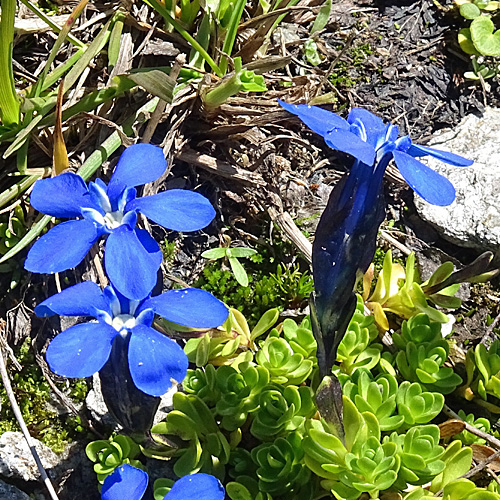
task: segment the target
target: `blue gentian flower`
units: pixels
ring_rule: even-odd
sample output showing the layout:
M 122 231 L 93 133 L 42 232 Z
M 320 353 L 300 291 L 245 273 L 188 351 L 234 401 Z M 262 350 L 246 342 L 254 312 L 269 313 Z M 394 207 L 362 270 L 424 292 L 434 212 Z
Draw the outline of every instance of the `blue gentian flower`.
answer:
M 398 126 L 390 124 L 384 124 L 383 120 L 365 109 L 355 108 L 351 110 L 346 120 L 335 114 L 319 107 L 308 105 L 293 105 L 277 100 L 283 108 L 299 117 L 310 129 L 322 136 L 329 147 L 349 154 L 364 164 L 370 167 L 377 163 L 385 162 L 384 169 L 390 159 L 394 158 L 395 163 L 401 174 L 411 188 L 426 201 L 432 204 L 442 206 L 451 204 L 455 198 L 455 190 L 451 182 L 416 159 L 417 157 L 432 156 L 448 164 L 456 166 L 470 166 L 473 162 L 458 155 L 428 147 L 413 144 L 409 136 L 398 138 Z
M 105 479 L 101 492 L 101 500 L 141 500 L 147 488 L 148 482 L 148 477 L 147 473 L 128 464 L 116 468 L 114 472 Z M 224 500 L 225 492 L 223 487 L 219 481 L 213 476 L 203 473 L 198 473 L 185 476 L 176 481 L 171 489 L 162 500 Z
M 228 311 L 225 305 L 208 292 L 193 288 L 166 291 L 160 295 L 139 300 L 130 300 L 117 291 L 111 284 L 102 291 L 97 284 L 87 281 L 70 287 L 40 303 L 35 309 L 36 315 L 44 317 L 53 315 L 94 317 L 98 321 L 77 324 L 58 334 L 49 345 L 46 355 L 47 362 L 54 373 L 68 378 L 82 378 L 91 376 L 102 368 L 109 358 L 114 340 L 118 335 L 128 340 L 128 363 L 132 380 L 138 389 L 152 396 L 161 396 L 171 387 L 171 379 L 181 382 L 186 375 L 188 360 L 181 347 L 174 341 L 151 327 L 155 314 L 180 325 L 197 328 L 212 328 L 220 325 L 227 319 Z
M 30 199 L 33 207 L 39 211 L 54 217 L 72 219 L 57 225 L 35 243 L 29 252 L 24 266 L 28 271 L 48 274 L 65 271 L 78 265 L 84 258 L 94 243 L 103 236 L 107 236 L 104 260 L 106 271 L 116 289 L 126 296 L 140 301 L 150 293 L 156 282 L 156 272 L 161 265 L 162 253 L 157 243 L 146 231 L 136 228 L 138 211 L 166 229 L 189 232 L 204 228 L 214 219 L 215 212 L 209 201 L 202 195 L 187 190 L 177 189 L 168 190 L 151 196 L 136 198 L 136 187 L 155 180 L 165 172 L 167 165 L 161 148 L 148 144 L 136 144 L 125 149 L 107 186 L 99 178 L 87 186 L 81 177 L 72 173 L 64 173 L 53 178 L 43 179 L 36 182 Z M 131 269 L 135 278 L 130 280 Z

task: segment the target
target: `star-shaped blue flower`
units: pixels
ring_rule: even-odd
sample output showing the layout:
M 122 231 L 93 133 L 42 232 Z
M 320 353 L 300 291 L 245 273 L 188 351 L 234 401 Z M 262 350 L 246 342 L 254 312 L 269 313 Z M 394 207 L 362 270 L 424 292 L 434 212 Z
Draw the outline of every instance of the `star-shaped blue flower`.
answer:
M 141 300 L 129 300 L 110 285 L 103 290 L 95 283 L 87 281 L 68 288 L 44 301 L 35 308 L 35 314 L 44 317 L 53 315 L 94 317 L 98 321 L 74 325 L 56 336 L 47 349 L 46 358 L 51 370 L 58 375 L 71 378 L 89 377 L 100 370 L 109 358 L 114 340 L 118 335 L 128 340 L 128 360 L 131 377 L 137 388 L 152 396 L 161 396 L 171 387 L 171 379 L 180 382 L 184 379 L 188 365 L 187 357 L 180 346 L 174 341 L 151 327 L 155 314 L 180 325 L 197 328 L 212 328 L 220 325 L 227 319 L 228 311 L 225 305 L 208 292 L 193 288 L 167 291 L 159 295 Z
M 395 163 L 401 174 L 408 184 L 418 195 L 431 204 L 443 206 L 451 204 L 455 198 L 455 190 L 451 182 L 416 159 L 417 157 L 432 156 L 448 164 L 456 166 L 470 166 L 473 162 L 458 155 L 428 147 L 413 144 L 409 136 L 398 138 L 398 127 L 391 124 L 386 124 L 378 117 L 367 110 L 356 108 L 351 110 L 346 120 L 335 114 L 319 107 L 308 105 L 294 105 L 278 100 L 279 104 L 285 109 L 299 117 L 310 129 L 322 136 L 329 147 L 351 155 L 362 163 L 370 167 L 377 163 L 384 163 L 384 170 L 390 158 L 394 158 Z
M 141 500 L 147 488 L 148 482 L 148 477 L 147 473 L 128 464 L 116 468 L 114 472 L 105 479 L 101 492 L 101 500 Z M 171 489 L 162 500 L 188 500 L 192 499 L 201 500 L 224 500 L 225 492 L 223 487 L 219 481 L 213 476 L 203 473 L 198 473 L 185 476 L 175 482 Z
M 128 297 L 139 300 L 147 296 L 156 284 L 156 272 L 161 265 L 162 253 L 157 243 L 146 231 L 136 228 L 137 215 L 139 211 L 156 223 L 171 230 L 189 232 L 205 228 L 213 219 L 216 213 L 209 201 L 202 195 L 187 190 L 173 189 L 137 199 L 135 187 L 155 180 L 165 172 L 167 165 L 161 148 L 148 144 L 137 144 L 129 147 L 122 154 L 108 185 L 99 179 L 86 185 L 81 177 L 72 173 L 64 173 L 56 177 L 37 181 L 30 198 L 32 206 L 40 212 L 59 218 L 73 219 L 57 225 L 35 243 L 29 252 L 24 266 L 28 271 L 48 274 L 65 271 L 78 265 L 84 258 L 94 243 L 103 236 L 107 237 L 104 260 L 106 271 L 116 289 Z M 131 269 L 135 278 L 130 280 Z

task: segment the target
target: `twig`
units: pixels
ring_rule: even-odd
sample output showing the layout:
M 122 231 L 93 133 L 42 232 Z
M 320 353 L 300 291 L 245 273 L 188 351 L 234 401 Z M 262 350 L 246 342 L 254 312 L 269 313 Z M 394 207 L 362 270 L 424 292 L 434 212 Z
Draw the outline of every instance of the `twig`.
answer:
M 2 349 L 0 347 L 0 373 L 3 384 L 14 414 L 19 425 L 40 473 L 42 479 L 47 489 L 52 500 L 59 500 L 54 488 L 42 464 L 26 425 L 12 389 L 12 386 L 9 379 L 4 358 Z
M 491 444 L 500 449 L 500 440 L 489 434 L 479 429 L 465 421 L 456 413 L 450 408 L 445 404 L 443 408 L 443 412 L 449 417 L 463 421 L 466 430 L 471 433 L 486 440 Z
M 411 254 L 411 250 L 405 245 L 394 238 L 386 231 L 381 229 L 380 234 L 381 238 L 399 250 L 405 255 L 408 256 Z
M 493 331 L 497 326 L 500 321 L 500 313 L 495 317 L 494 321 L 490 324 L 482 338 L 480 342 L 482 344 L 486 344 L 486 342 Z
M 469 470 L 466 474 L 460 477 L 465 479 L 475 475 L 487 467 L 490 463 L 494 461 L 500 457 L 500 450 L 498 450 L 483 461 L 481 462 L 473 468 Z
M 301 252 L 309 262 L 312 262 L 312 245 L 309 241 L 298 228 L 288 212 L 284 212 L 280 213 L 274 206 L 269 206 L 268 212 L 273 222 L 275 222 Z

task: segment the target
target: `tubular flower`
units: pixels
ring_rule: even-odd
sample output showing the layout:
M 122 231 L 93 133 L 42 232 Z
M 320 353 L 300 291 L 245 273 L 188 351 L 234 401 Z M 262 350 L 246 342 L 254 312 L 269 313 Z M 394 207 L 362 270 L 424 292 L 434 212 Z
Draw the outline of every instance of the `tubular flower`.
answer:
M 137 144 L 129 147 L 122 154 L 108 185 L 99 179 L 86 185 L 81 177 L 72 173 L 64 173 L 56 177 L 37 181 L 31 195 L 31 204 L 36 210 L 54 217 L 71 219 L 56 226 L 38 240 L 29 251 L 25 264 L 27 271 L 50 274 L 64 271 L 78 265 L 84 258 L 94 243 L 102 237 L 107 237 L 104 260 L 107 273 L 116 289 L 128 297 L 139 300 L 147 296 L 156 284 L 156 272 L 161 265 L 162 253 L 157 243 L 146 231 L 136 228 L 137 216 L 139 211 L 156 223 L 168 229 L 187 232 L 199 230 L 207 226 L 215 216 L 215 212 L 209 201 L 202 195 L 186 190 L 174 189 L 137 199 L 136 187 L 155 180 L 165 172 L 167 164 L 161 148 L 148 144 Z M 134 269 L 134 280 L 129 279 L 129 271 Z
M 114 472 L 105 479 L 101 492 L 101 500 L 141 500 L 143 497 L 148 485 L 148 477 L 147 473 L 128 464 L 116 468 Z M 219 481 L 213 476 L 202 473 L 193 474 L 185 476 L 176 481 L 168 493 L 164 496 L 163 500 L 185 500 L 189 499 L 206 500 L 224 500 L 225 490 Z
M 309 105 L 293 105 L 277 100 L 283 108 L 299 117 L 310 129 L 322 136 L 329 147 L 349 154 L 370 168 L 377 163 L 385 163 L 384 170 L 391 158 L 394 158 L 395 163 L 401 174 L 411 188 L 420 196 L 429 203 L 442 206 L 451 204 L 455 198 L 455 190 L 451 182 L 416 159 L 425 156 L 432 156 L 448 164 L 456 166 L 470 166 L 473 162 L 458 155 L 428 147 L 413 144 L 409 136 L 398 137 L 398 126 L 390 124 L 384 124 L 383 120 L 365 109 L 353 108 L 350 112 L 346 120 L 333 113 L 318 107 Z
M 161 396 L 171 387 L 171 379 L 180 382 L 185 378 L 188 365 L 187 357 L 180 346 L 174 341 L 151 327 L 155 313 L 174 323 L 195 328 L 215 328 L 226 320 L 228 311 L 225 305 L 206 291 L 192 288 L 167 291 L 160 295 L 139 300 L 130 300 L 122 295 L 111 285 L 102 290 L 94 282 L 86 281 L 70 287 L 40 303 L 35 309 L 36 315 L 44 317 L 53 315 L 94 317 L 97 321 L 77 324 L 58 334 L 50 344 L 46 354 L 47 361 L 53 373 L 70 378 L 88 377 L 101 370 L 109 358 L 115 337 L 120 336 L 128 342 L 128 365 L 133 382 L 138 389 L 152 396 Z

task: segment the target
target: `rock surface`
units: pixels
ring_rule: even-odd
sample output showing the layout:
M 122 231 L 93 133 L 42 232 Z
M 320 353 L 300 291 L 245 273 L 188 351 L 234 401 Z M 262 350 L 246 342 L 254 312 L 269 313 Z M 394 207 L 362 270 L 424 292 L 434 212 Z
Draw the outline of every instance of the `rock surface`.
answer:
M 39 481 L 40 477 L 38 469 L 27 444 L 21 432 L 6 432 L 0 436 L 0 475 L 7 478 L 18 479 L 25 481 Z M 49 448 L 35 439 L 34 438 L 35 447 L 42 463 L 46 470 L 55 467 L 59 461 L 59 457 Z
M 455 187 L 457 196 L 455 201 L 447 207 L 439 207 L 428 204 L 415 195 L 415 203 L 420 216 L 437 228 L 442 236 L 458 246 L 473 248 L 483 251 L 488 250 L 496 251 L 500 249 L 500 141 L 500 109 L 487 108 L 483 116 L 479 118 L 473 115 L 467 116 L 455 129 L 438 131 L 428 145 L 436 148 L 453 152 L 475 161 L 474 166 L 463 168 L 449 166 L 431 157 L 421 159 L 432 168 L 449 179 Z
M 30 500 L 30 497 L 28 495 L 17 488 L 4 482 L 0 480 L 0 499 L 11 500 Z

